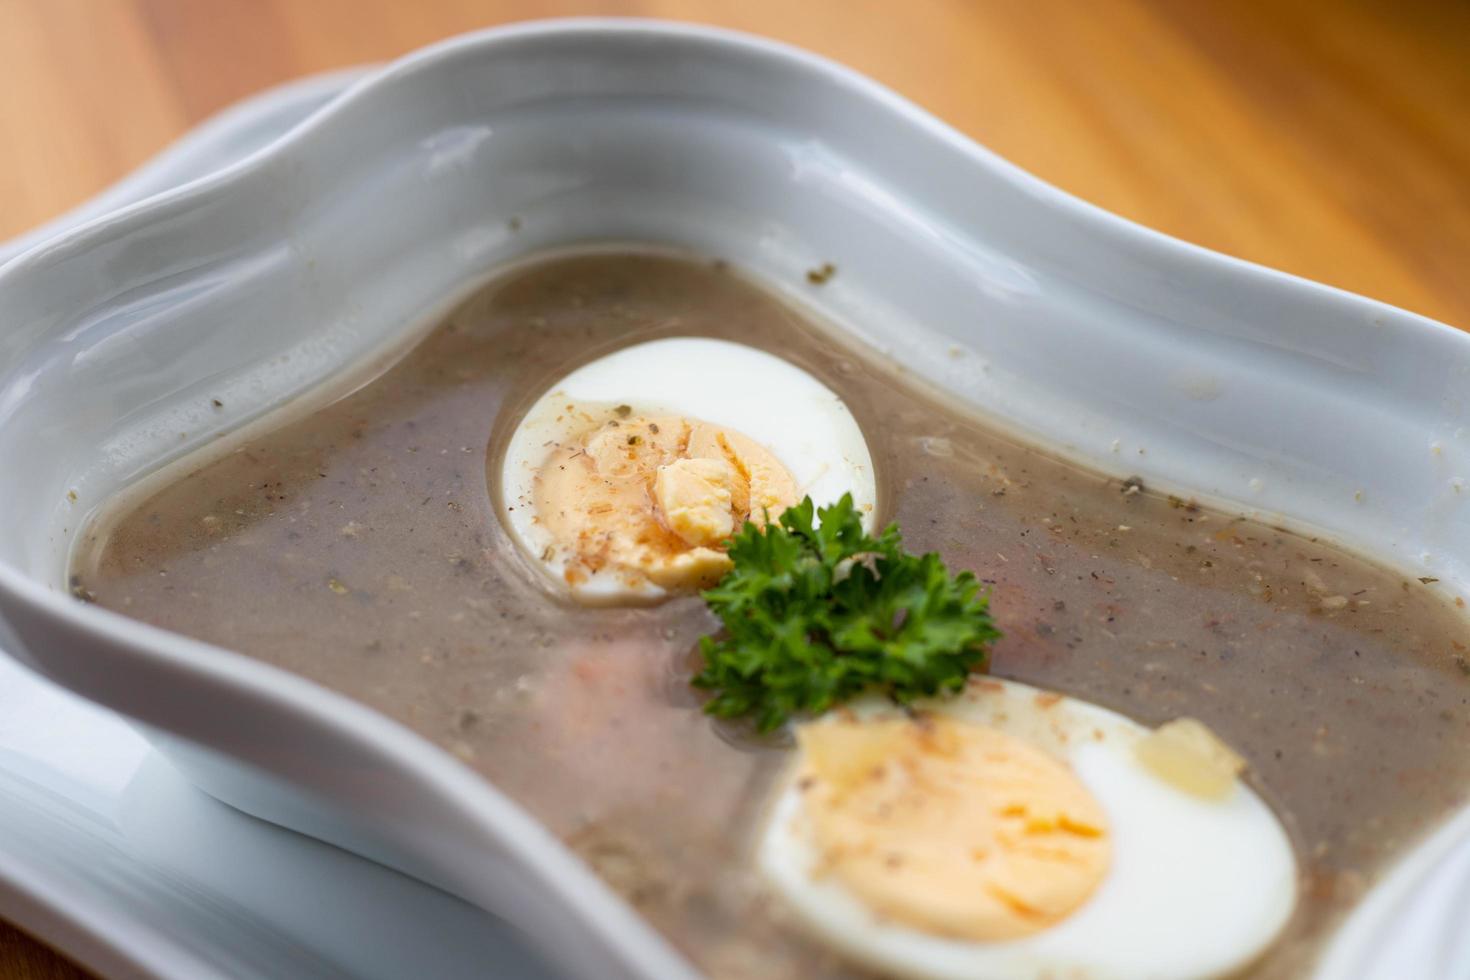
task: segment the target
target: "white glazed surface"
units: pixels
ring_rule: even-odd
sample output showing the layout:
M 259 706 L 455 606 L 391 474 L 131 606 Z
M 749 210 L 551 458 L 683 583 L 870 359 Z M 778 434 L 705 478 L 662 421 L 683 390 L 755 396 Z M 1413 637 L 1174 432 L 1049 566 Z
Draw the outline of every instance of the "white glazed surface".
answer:
M 586 21 L 531 25 L 456 39 L 407 58 L 354 88 L 280 142 L 220 174 L 94 222 L 5 266 L 0 280 L 0 494 L 12 519 L 0 525 L 0 643 L 52 678 L 189 745 L 176 757 L 223 796 L 405 865 L 537 933 L 564 969 L 588 977 L 687 975 L 687 967 L 537 825 L 457 762 L 380 716 L 280 670 L 71 601 L 62 588 L 68 545 L 89 509 L 131 480 L 402 342 L 502 263 L 542 248 L 608 238 L 656 241 L 723 257 L 782 287 L 910 369 L 1030 435 L 1110 473 L 1132 472 L 1274 519 L 1319 529 L 1463 592 L 1470 552 L 1470 522 L 1459 519 L 1470 455 L 1463 387 L 1470 370 L 1470 338 L 1415 315 L 1188 246 L 1103 213 L 1021 173 L 888 92 L 841 68 L 777 45 L 712 30 L 635 22 Z M 1394 914 L 1433 918 L 1438 884 L 1404 885 L 1405 876 L 1465 867 L 1466 833 L 1455 828 L 1433 862 L 1409 862 L 1369 899 L 1353 937 L 1401 975 L 1440 976 L 1467 956 L 1443 930 L 1416 944 Z M 1372 976 L 1363 958 L 1328 957 L 1331 977 Z M 804 285 L 803 272 L 830 261 L 840 273 L 821 290 Z
M 25 927 L 106 978 L 155 977 L 167 980 L 263 980 L 352 977 L 361 980 L 395 980 L 414 975 L 446 980 L 473 980 L 490 974 L 507 980 L 547 980 L 551 976 L 504 924 L 470 904 L 337 848 L 239 813 L 198 791 L 121 719 L 51 684 L 12 662 L 0 660 L 0 917 Z

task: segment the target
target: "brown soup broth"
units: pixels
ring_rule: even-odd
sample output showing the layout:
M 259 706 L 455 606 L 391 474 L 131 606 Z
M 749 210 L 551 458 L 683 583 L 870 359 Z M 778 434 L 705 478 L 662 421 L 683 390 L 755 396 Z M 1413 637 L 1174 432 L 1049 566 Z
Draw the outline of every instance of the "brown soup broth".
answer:
M 788 747 L 709 720 L 687 684 L 695 641 L 715 624 L 696 597 L 638 609 L 579 608 L 553 596 L 514 547 L 492 501 L 500 451 L 529 402 L 572 368 L 620 346 L 673 334 L 721 337 L 767 349 L 806 369 L 845 398 L 870 441 L 884 518 L 899 521 L 911 550 L 934 550 L 991 584 L 995 617 L 1007 633 L 993 655 L 994 673 L 1078 696 L 1152 724 L 1184 714 L 1202 718 L 1249 760 L 1252 780 L 1289 827 L 1304 874 L 1301 903 L 1286 936 L 1252 972 L 1268 978 L 1303 974 L 1328 927 L 1400 851 L 1467 799 L 1470 679 L 1458 640 L 1463 618 L 1438 590 L 1320 542 L 1102 477 L 1015 442 L 718 264 L 633 252 L 563 257 L 520 269 L 484 288 L 386 373 L 349 395 L 132 495 L 92 525 L 74 563 L 77 590 L 124 614 L 274 663 L 367 703 L 455 753 L 543 820 L 703 969 L 718 977 L 846 977 L 867 975 L 838 961 L 792 924 L 754 871 L 749 848 Z

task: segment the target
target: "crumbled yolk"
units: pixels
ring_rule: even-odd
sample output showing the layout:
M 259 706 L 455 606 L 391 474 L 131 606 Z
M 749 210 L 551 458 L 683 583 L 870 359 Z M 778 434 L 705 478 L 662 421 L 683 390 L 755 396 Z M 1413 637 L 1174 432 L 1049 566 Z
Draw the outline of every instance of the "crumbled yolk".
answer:
M 1207 799 L 1222 799 L 1232 791 L 1240 774 L 1245 769 L 1245 760 L 1222 741 L 1203 722 L 1190 718 L 1181 718 L 1166 723 L 1139 742 L 1136 751 L 1138 759 L 1155 775 L 1186 793 Z
M 654 481 L 654 498 L 669 528 L 692 547 L 714 547 L 730 536 L 734 528 L 733 491 L 736 475 L 732 466 L 723 459 L 705 458 L 684 458 L 659 466 Z
M 699 589 L 715 583 L 731 566 L 723 544 L 747 519 L 762 525 L 796 502 L 796 488 L 790 473 L 763 447 L 734 430 L 678 416 L 635 416 L 624 406 L 599 421 L 595 415 L 581 437 L 555 448 L 535 479 L 534 499 L 537 519 L 556 542 L 544 557 L 564 557 L 567 581 L 575 586 L 594 574 L 610 570 L 632 585 L 650 582 L 670 590 Z
M 800 730 L 802 810 L 825 873 L 833 875 L 879 915 L 937 935 L 985 941 L 1019 938 L 1053 925 L 1077 909 L 1097 888 L 1109 868 L 1113 848 L 1103 808 L 1067 766 L 1021 739 L 995 729 L 942 716 L 859 720 L 841 716 L 806 725 Z

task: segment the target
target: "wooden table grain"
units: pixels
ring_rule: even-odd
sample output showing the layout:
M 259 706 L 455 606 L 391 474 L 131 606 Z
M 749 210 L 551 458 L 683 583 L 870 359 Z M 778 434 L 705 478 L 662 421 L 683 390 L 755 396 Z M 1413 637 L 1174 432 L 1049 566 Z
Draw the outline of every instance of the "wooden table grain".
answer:
M 100 190 L 198 121 L 262 87 L 309 73 L 393 57 L 449 34 L 524 18 L 580 14 L 657 16 L 723 25 L 783 39 L 836 58 L 886 83 L 1014 162 L 1084 199 L 1183 239 L 1374 297 L 1458 326 L 1470 327 L 1470 4 L 1448 0 L 820 0 L 0 0 L 0 138 L 0 239 L 20 232 Z M 84 974 L 0 923 L 0 978 L 74 978 Z

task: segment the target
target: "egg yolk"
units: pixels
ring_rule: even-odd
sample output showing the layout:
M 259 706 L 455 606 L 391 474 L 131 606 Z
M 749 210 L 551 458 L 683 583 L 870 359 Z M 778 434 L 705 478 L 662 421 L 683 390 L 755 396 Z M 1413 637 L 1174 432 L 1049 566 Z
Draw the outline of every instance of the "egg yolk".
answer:
M 1202 722 L 1191 718 L 1180 718 L 1166 723 L 1138 743 L 1135 755 L 1153 774 L 1182 791 L 1206 799 L 1223 799 L 1231 793 L 1246 765 L 1245 760 L 1231 749 Z
M 588 428 L 577 438 L 556 447 L 534 479 L 536 518 L 555 542 L 541 558 L 564 558 L 567 583 L 577 585 L 599 572 L 610 571 L 634 586 L 647 582 L 672 590 L 705 588 L 719 579 L 731 565 L 723 544 L 747 519 L 762 525 L 796 502 L 796 486 L 790 474 L 768 450 L 735 430 L 679 416 L 638 416 L 622 405 L 601 418 L 587 413 Z
M 1103 808 L 1066 765 L 1021 739 L 989 727 L 940 716 L 859 720 L 849 716 L 808 724 L 798 732 L 803 761 L 798 776 L 806 827 L 819 854 L 819 872 L 832 875 L 879 915 L 936 935 L 986 941 L 1019 938 L 1053 925 L 1077 909 L 1096 890 L 1111 864 L 1112 844 Z

